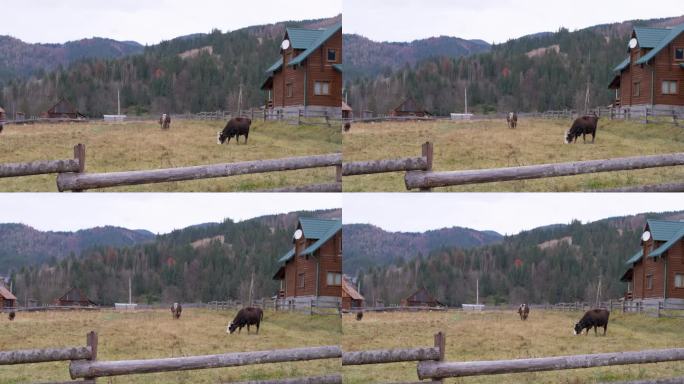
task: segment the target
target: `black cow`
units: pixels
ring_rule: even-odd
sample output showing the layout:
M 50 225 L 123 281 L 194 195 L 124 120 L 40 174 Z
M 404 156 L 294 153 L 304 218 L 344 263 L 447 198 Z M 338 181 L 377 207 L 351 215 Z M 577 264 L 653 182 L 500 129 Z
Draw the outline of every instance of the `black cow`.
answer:
M 605 309 L 592 309 L 587 311 L 577 324 L 575 324 L 574 329 L 574 335 L 580 335 L 585 328 L 587 336 L 589 331 L 593 326 L 596 336 L 598 327 L 603 327 L 604 331 L 603 335 L 605 336 L 607 329 L 608 322 L 609 318 L 609 311 Z
M 351 127 L 351 123 L 349 122 L 345 122 L 343 128 L 344 126 L 344 132 L 348 132 L 349 131 Z
M 507 116 L 507 119 L 508 127 L 513 129 L 516 128 L 517 124 L 518 117 L 516 112 L 509 112 Z
M 10 311 L 8 317 L 10 321 L 13 321 L 14 320 L 16 315 L 14 311 Z
M 159 120 L 159 123 L 162 129 L 169 129 L 170 127 L 171 119 L 169 114 L 163 113 Z
M 181 315 L 182 309 L 182 307 L 180 303 L 178 303 L 176 302 L 172 304 L 171 309 L 172 317 L 175 319 L 179 319 Z
M 251 119 L 242 117 L 235 117 L 230 119 L 222 131 L 217 133 L 217 143 L 222 144 L 227 141 L 229 143 L 231 138 L 236 137 L 236 141 L 239 145 L 239 136 L 243 135 L 245 138 L 245 143 L 247 143 L 249 133 L 249 129 L 251 124 Z
M 521 304 L 518 309 L 518 312 L 522 321 L 527 320 L 529 313 L 529 306 L 526 304 Z
M 568 144 L 572 142 L 576 143 L 577 138 L 582 135 L 584 143 L 586 143 L 586 135 L 591 133 L 592 137 L 592 143 L 594 143 L 598 121 L 599 118 L 596 116 L 591 115 L 587 116 L 583 116 L 576 119 L 573 123 L 571 127 L 565 134 L 565 143 Z
M 357 312 L 356 316 L 356 320 L 359 321 L 361 321 L 363 317 L 363 312 L 361 311 L 359 312 Z
M 233 334 L 237 328 L 240 334 L 242 328 L 246 325 L 249 334 L 250 331 L 250 325 L 256 325 L 257 333 L 258 335 L 260 323 L 263 319 L 263 312 L 261 308 L 247 307 L 240 310 L 237 314 L 234 319 L 227 328 L 227 333 Z
M 3 128 L 3 124 L 4 123 L 0 122 L 0 133 L 2 133 L 4 126 Z

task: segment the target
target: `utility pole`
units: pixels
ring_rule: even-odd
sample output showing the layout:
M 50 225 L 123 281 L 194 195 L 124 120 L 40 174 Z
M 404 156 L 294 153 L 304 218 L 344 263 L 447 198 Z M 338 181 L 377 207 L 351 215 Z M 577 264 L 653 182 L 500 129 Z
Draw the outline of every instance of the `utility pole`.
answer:
M 467 90 L 467 84 L 465 88 L 464 87 L 465 101 L 465 114 L 468 114 L 468 107 Z
M 253 300 L 253 292 L 254 274 L 254 269 L 252 272 L 250 284 L 249 297 L 249 306 L 252 306 Z
M 120 91 L 118 87 L 117 89 L 117 115 L 121 116 L 120 105 Z
M 479 305 L 479 277 L 476 281 L 476 305 Z
M 598 307 L 600 302 L 601 286 L 602 282 L 601 279 L 601 275 L 599 275 L 599 279 L 597 288 L 596 301 L 595 307 Z
M 242 84 L 240 84 L 239 88 L 238 105 L 238 116 L 239 116 L 243 115 L 241 113 L 242 92 Z
M 132 304 L 132 292 L 131 285 L 132 287 L 131 282 L 131 278 L 129 275 L 129 304 Z

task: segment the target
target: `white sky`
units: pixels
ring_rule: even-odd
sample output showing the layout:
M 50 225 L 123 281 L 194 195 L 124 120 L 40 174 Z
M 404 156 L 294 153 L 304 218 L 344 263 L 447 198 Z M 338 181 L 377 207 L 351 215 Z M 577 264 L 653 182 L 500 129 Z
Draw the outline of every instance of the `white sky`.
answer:
M 0 223 L 22 223 L 40 230 L 69 231 L 107 225 L 119 226 L 131 229 L 146 229 L 156 233 L 164 233 L 191 225 L 209 222 L 220 222 L 227 218 L 239 221 L 264 215 L 306 210 L 341 208 L 342 199 L 340 194 L 254 193 L 107 193 L 66 194 L 46 193 L 25 193 L 19 194 L 5 193 L 0 195 Z
M 131 40 L 150 45 L 184 35 L 196 33 L 207 33 L 216 27 L 224 32 L 250 26 L 293 20 L 314 19 L 332 17 L 342 12 L 342 0 L 293 0 L 289 1 L 267 0 L 254 1 L 234 0 L 116 0 L 112 1 L 86 0 L 1 0 L 2 18 L 0 25 L 0 35 L 10 35 L 30 43 L 59 43 L 93 37 L 105 37 L 117 40 Z
M 499 43 L 529 34 L 546 31 L 555 32 L 562 26 L 572 30 L 579 29 L 595 25 L 629 20 L 679 16 L 684 13 L 684 5 L 681 0 L 658 0 L 647 2 L 640 0 L 607 0 L 603 1 L 589 0 L 556 1 L 544 0 L 393 0 L 344 0 L 343 4 L 344 32 L 360 34 L 376 41 L 408 41 L 442 35 L 453 36 L 468 39 L 481 39 L 490 43 L 495 42 Z
M 621 193 L 611 194 L 551 193 L 396 193 L 349 193 L 343 195 L 343 223 L 369 223 L 390 231 L 419 232 L 453 226 L 467 227 L 479 230 L 493 230 L 503 234 L 515 234 L 521 231 L 551 224 L 568 224 L 575 218 L 585 223 L 610 217 L 649 212 L 658 212 L 684 210 L 684 199 L 681 194 L 635 194 Z

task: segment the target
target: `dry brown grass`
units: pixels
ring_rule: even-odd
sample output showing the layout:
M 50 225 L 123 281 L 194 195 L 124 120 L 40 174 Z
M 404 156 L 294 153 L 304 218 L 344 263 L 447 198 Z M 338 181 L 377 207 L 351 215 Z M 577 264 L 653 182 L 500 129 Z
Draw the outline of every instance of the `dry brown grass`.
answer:
M 242 333 L 230 335 L 225 332 L 226 326 L 235 315 L 235 311 L 215 311 L 195 309 L 185 309 L 180 320 L 172 320 L 169 310 L 122 312 L 107 310 L 95 312 L 65 312 L 19 313 L 15 321 L 9 322 L 4 315 L 0 320 L 0 350 L 5 350 L 85 345 L 85 334 L 93 329 L 99 333 L 98 360 L 117 360 L 172 357 L 328 345 L 340 345 L 340 321 L 338 316 L 314 316 L 267 311 L 259 335 L 248 335 L 245 328 Z M 211 383 L 327 374 L 340 371 L 339 360 L 330 359 L 306 362 L 257 365 L 240 367 L 126 376 L 98 379 L 103 383 L 186 383 Z M 57 362 L 0 367 L 0 383 L 20 383 L 46 381 L 69 380 L 68 362 Z
M 381 159 L 420 156 L 420 145 L 426 141 L 434 141 L 434 171 L 445 171 L 479 169 L 644 155 L 684 152 L 684 129 L 670 124 L 643 124 L 635 122 L 600 120 L 595 144 L 584 145 L 580 142 L 573 145 L 564 144 L 563 135 L 571 123 L 567 120 L 520 119 L 518 128 L 514 130 L 507 128 L 505 120 L 485 120 L 453 122 L 448 121 L 430 122 L 392 122 L 355 124 L 343 138 L 344 161 Z M 684 167 L 668 167 L 647 170 L 627 171 L 532 180 L 493 183 L 441 188 L 435 191 L 572 191 L 609 188 L 633 185 L 679 181 L 684 180 Z M 349 177 L 344 178 L 344 191 L 406 191 L 402 172 Z
M 217 121 L 188 121 L 176 120 L 169 131 L 162 131 L 154 121 L 114 124 L 99 122 L 72 124 L 9 125 L 0 136 L 0 163 L 4 163 L 71 158 L 74 144 L 82 143 L 86 145 L 86 172 L 112 172 L 175 167 L 333 153 L 341 151 L 341 136 L 339 127 L 311 126 L 295 127 L 282 122 L 255 121 L 251 127 L 248 144 L 236 145 L 233 139 L 230 144 L 216 145 L 216 133 L 222 129 L 225 123 Z M 207 192 L 246 191 L 316 183 L 329 183 L 335 180 L 335 168 L 329 167 L 316 169 L 258 174 L 223 178 L 154 184 L 104 189 L 102 191 L 202 191 Z M 56 174 L 25 177 L 0 179 L 0 191 L 56 191 Z
M 578 312 L 557 312 L 532 310 L 526 322 L 521 321 L 514 311 L 488 311 L 483 313 L 443 312 L 421 313 L 365 313 L 362 321 L 356 321 L 353 316 L 344 316 L 342 344 L 345 351 L 433 346 L 433 335 L 441 330 L 446 333 L 446 361 L 468 361 L 524 358 L 679 347 L 684 347 L 684 319 L 657 319 L 641 315 L 612 313 L 606 337 L 584 336 L 573 336 L 572 331 L 573 326 L 582 314 Z M 684 375 L 684 363 L 680 362 L 569 370 L 563 371 L 471 377 L 445 380 L 448 383 L 588 383 L 645 378 L 674 377 Z M 417 380 L 416 362 L 364 366 L 344 367 L 343 372 L 346 383 L 360 383 L 406 381 Z

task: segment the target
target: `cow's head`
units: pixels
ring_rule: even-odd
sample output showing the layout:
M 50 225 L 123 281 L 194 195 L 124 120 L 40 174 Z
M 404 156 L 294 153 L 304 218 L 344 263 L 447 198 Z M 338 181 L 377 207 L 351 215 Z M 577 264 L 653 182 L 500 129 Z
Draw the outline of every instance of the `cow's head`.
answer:
M 231 135 L 230 136 L 223 131 L 219 131 L 218 133 L 217 131 L 217 144 L 224 144 L 227 139 L 229 143 Z
M 234 333 L 237 328 L 237 325 L 233 322 L 231 322 L 228 326 L 226 330 L 226 334 L 227 333 L 231 334 Z
M 573 138 L 572 139 L 571 129 L 569 129 L 565 132 L 564 137 L 564 143 L 567 144 L 571 143 Z
M 574 331 L 573 334 L 576 335 L 580 335 L 582 332 L 583 328 L 580 323 L 576 323 L 574 327 Z

